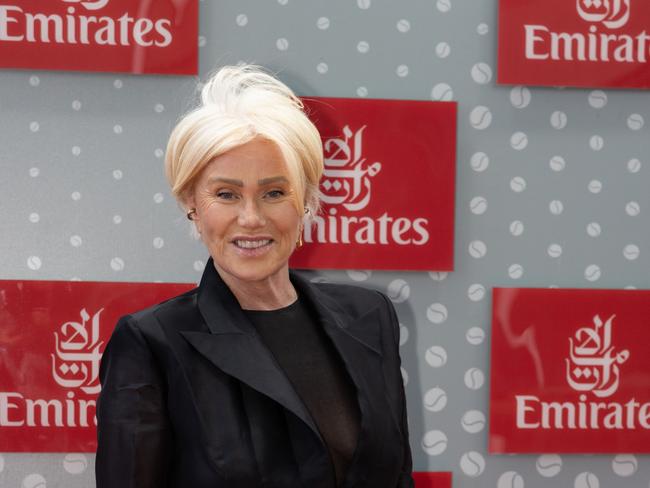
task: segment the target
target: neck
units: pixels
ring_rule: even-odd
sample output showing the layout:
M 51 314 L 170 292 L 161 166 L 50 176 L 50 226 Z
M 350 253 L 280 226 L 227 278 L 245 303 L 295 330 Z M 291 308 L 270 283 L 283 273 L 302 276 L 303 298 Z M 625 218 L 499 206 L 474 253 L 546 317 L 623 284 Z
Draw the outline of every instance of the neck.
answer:
M 215 264 L 218 273 L 238 301 L 242 309 L 249 310 L 274 310 L 288 306 L 297 299 L 297 293 L 289 278 L 289 274 L 288 267 L 273 275 L 259 281 L 245 281 L 238 279 L 219 269 Z

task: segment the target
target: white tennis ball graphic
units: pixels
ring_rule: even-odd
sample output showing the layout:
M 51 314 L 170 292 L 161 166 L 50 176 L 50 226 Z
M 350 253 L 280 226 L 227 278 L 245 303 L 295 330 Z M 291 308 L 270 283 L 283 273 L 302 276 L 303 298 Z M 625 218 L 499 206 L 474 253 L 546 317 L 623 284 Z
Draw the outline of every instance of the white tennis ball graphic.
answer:
M 36 256 L 30 256 L 27 260 L 27 264 L 30 270 L 38 270 L 40 269 L 42 265 L 42 261 L 40 257 Z
M 516 86 L 511 89 L 510 95 L 510 101 L 513 106 L 518 109 L 522 109 L 527 107 L 531 101 L 531 92 L 527 87 L 523 86 Z
M 492 113 L 488 107 L 484 106 L 476 106 L 470 113 L 469 117 L 471 126 L 475 129 L 479 130 L 483 130 L 487 128 L 491 125 L 492 119 Z
M 634 244 L 629 244 L 624 247 L 623 252 L 624 257 L 628 260 L 635 260 L 639 257 L 640 253 L 640 250 L 638 246 Z
M 598 135 L 594 135 L 589 139 L 589 144 L 592 150 L 597 151 L 599 151 L 603 149 L 604 145 L 604 140 L 602 136 Z
M 637 459 L 634 455 L 628 454 L 621 454 L 615 456 L 612 462 L 612 468 L 615 473 L 619 476 L 623 477 L 627 477 L 635 474 L 638 468 L 638 463 Z
M 549 160 L 549 165 L 552 170 L 556 172 L 559 172 L 563 170 L 566 166 L 566 162 L 564 158 L 560 156 L 554 156 Z
M 437 56 L 442 59 L 447 58 L 449 55 L 451 50 L 450 46 L 446 41 L 445 43 L 444 41 L 437 44 L 435 50 Z
M 477 451 L 470 451 L 465 453 L 461 456 L 460 463 L 461 470 L 468 476 L 472 477 L 476 477 L 480 476 L 483 472 L 485 468 L 485 460 L 483 456 Z
M 565 128 L 568 122 L 568 118 L 565 112 L 561 111 L 556 111 L 551 114 L 550 123 L 553 128 L 557 130 L 561 130 Z
M 604 107 L 607 103 L 607 97 L 606 93 L 600 90 L 593 90 L 589 95 L 588 99 L 589 103 L 593 108 L 600 109 Z
M 248 21 L 248 17 L 244 14 L 240 14 L 236 16 L 236 24 L 241 27 L 247 25 Z
M 523 192 L 526 188 L 527 184 L 525 179 L 522 177 L 519 176 L 512 178 L 510 182 L 510 186 L 512 190 L 513 191 L 517 193 Z
M 401 64 L 403 65 L 399 65 L 396 69 L 396 74 L 400 77 L 404 77 L 408 76 L 409 72 L 409 69 L 407 65 Z
M 470 243 L 468 247 L 468 251 L 471 257 L 476 258 L 481 258 L 485 256 L 487 252 L 487 248 L 486 244 L 482 241 L 478 240 L 475 240 Z
M 425 408 L 430 411 L 434 412 L 438 412 L 444 409 L 447 403 L 447 394 L 443 389 L 438 387 L 434 387 L 426 392 L 423 398 Z
M 642 165 L 640 160 L 635 158 L 629 160 L 627 164 L 628 171 L 631 173 L 638 173 L 640 170 Z
M 396 26 L 398 31 L 402 33 L 405 33 L 409 31 L 411 27 L 410 22 L 406 19 L 401 19 L 397 22 Z
M 444 13 L 448 12 L 451 8 L 451 1 L 449 0 L 437 0 L 436 5 L 437 9 L 441 12 Z
M 517 263 L 513 263 L 515 264 L 510 265 L 508 269 L 508 274 L 511 279 L 518 279 L 522 277 L 524 272 L 523 266 Z
M 472 301 L 480 301 L 484 298 L 486 291 L 485 287 L 481 284 L 473 284 L 469 286 L 467 294 L 469 299 Z
M 476 410 L 468 410 L 463 416 L 461 420 L 461 424 L 464 430 L 469 433 L 476 433 L 480 432 L 484 429 L 486 422 L 486 418 L 482 411 Z
M 46 480 L 42 475 L 34 473 L 35 474 L 30 474 L 23 478 L 21 485 L 21 488 L 46 488 Z
M 389 283 L 387 290 L 387 294 L 391 301 L 397 303 L 401 303 L 405 301 L 409 298 L 410 292 L 410 287 L 406 281 L 402 279 L 395 279 Z
M 68 454 L 64 457 L 63 464 L 65 471 L 71 474 L 79 474 L 85 471 L 88 466 L 88 462 L 87 458 L 84 454 L 78 453 L 72 453 Z
M 488 64 L 483 62 L 480 62 L 473 65 L 471 72 L 472 79 L 478 84 L 486 84 L 490 82 L 492 78 L 493 74 L 492 69 Z
M 574 488 L 600 488 L 599 480 L 597 476 L 590 472 L 581 472 L 575 479 L 574 484 Z
M 125 263 L 123 259 L 119 257 L 115 257 L 111 260 L 110 264 L 111 268 L 115 271 L 121 271 L 125 268 Z
M 448 441 L 447 437 L 445 433 L 439 430 L 432 430 L 425 433 L 423 437 L 421 445 L 423 449 L 428 455 L 432 456 L 436 456 L 442 454 L 446 450 Z
M 425 359 L 428 364 L 432 367 L 436 368 L 441 367 L 445 365 L 447 361 L 447 354 L 445 349 L 440 346 L 431 346 L 425 353 Z
M 483 152 L 478 152 L 473 154 L 470 161 L 470 164 L 473 170 L 477 172 L 483 172 L 488 168 L 489 164 L 489 157 Z
M 539 474 L 545 477 L 553 477 L 557 475 L 561 471 L 562 465 L 562 460 L 560 456 L 552 454 L 538 456 L 536 463 L 536 468 Z
M 638 202 L 632 201 L 627 203 L 625 209 L 626 213 L 630 216 L 637 216 L 640 212 L 640 206 Z
M 280 38 L 276 40 L 276 45 L 277 49 L 281 51 L 285 51 L 288 49 L 289 45 L 289 41 L 285 38 Z
M 598 237 L 601 233 L 601 227 L 599 223 L 595 222 L 592 222 L 587 225 L 587 234 L 591 237 Z
M 516 220 L 512 222 L 511 223 L 509 227 L 510 233 L 514 236 L 520 236 L 523 234 L 524 230 L 524 225 L 521 221 L 517 220 Z
M 554 244 L 550 244 L 547 250 L 548 255 L 553 258 L 557 258 L 561 256 L 563 251 L 561 245 L 556 243 L 552 243 Z
M 432 303 L 428 308 L 426 314 L 429 321 L 435 324 L 440 324 L 446 321 L 448 315 L 448 311 L 446 306 L 440 303 Z
M 478 345 L 483 342 L 485 337 L 485 333 L 483 329 L 479 327 L 471 327 L 466 333 L 466 341 L 473 345 Z
M 561 215 L 564 209 L 563 203 L 559 200 L 552 200 L 549 204 L 549 209 L 552 215 Z
M 453 91 L 450 85 L 446 83 L 437 83 L 433 88 L 431 92 L 431 96 L 432 100 L 439 101 L 451 101 L 453 98 Z
M 320 17 L 317 21 L 317 25 L 318 29 L 323 30 L 324 30 L 328 29 L 330 25 L 330 21 L 329 18 L 325 17 Z
M 464 378 L 464 382 L 467 388 L 473 390 L 477 390 L 481 388 L 484 384 L 485 380 L 485 376 L 482 370 L 478 368 L 474 367 L 469 369 L 465 373 Z
M 587 280 L 592 282 L 596 281 L 600 278 L 602 273 L 600 267 L 597 265 L 593 264 L 586 267 L 584 275 Z
M 476 215 L 482 215 L 487 209 L 488 204 L 486 199 L 481 196 L 477 196 L 472 199 L 469 204 L 471 212 Z
M 630 129 L 636 131 L 640 130 L 643 128 L 644 124 L 644 119 L 642 115 L 636 113 L 630 115 L 627 120 L 627 124 L 629 128 Z
M 524 488 L 524 479 L 520 474 L 515 471 L 507 471 L 502 474 L 498 479 L 497 484 L 497 488 Z
M 489 26 L 485 23 L 480 23 L 479 25 L 478 23 L 476 30 L 479 35 L 484 35 L 488 33 L 489 31 Z
M 523 150 L 527 147 L 528 143 L 528 136 L 524 132 L 518 131 L 513 134 L 510 139 L 510 144 L 513 149 L 518 150 Z

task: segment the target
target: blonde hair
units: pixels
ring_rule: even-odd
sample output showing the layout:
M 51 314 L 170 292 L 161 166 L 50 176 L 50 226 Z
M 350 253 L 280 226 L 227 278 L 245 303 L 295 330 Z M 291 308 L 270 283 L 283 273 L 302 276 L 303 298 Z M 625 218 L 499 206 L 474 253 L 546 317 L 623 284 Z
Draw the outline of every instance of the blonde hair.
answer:
M 307 207 L 313 217 L 319 211 L 319 195 L 318 184 L 323 171 L 323 153 L 321 139 L 317 129 L 305 114 L 303 103 L 290 88 L 258 66 L 251 65 L 223 66 L 202 87 L 200 105 L 182 117 L 173 130 L 168 141 L 165 160 L 165 174 L 174 195 L 180 203 L 184 204 L 191 191 L 196 178 L 207 164 L 215 158 L 258 137 L 262 137 L 275 143 L 280 149 L 286 163 L 299 214 Z

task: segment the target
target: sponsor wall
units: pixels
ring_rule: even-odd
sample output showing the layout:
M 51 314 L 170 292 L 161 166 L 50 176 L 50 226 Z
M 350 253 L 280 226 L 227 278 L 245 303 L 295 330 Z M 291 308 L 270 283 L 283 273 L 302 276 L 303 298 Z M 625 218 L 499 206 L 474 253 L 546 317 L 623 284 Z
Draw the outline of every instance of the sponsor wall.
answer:
M 524 4 L 515 0 L 499 0 L 499 82 L 512 84 L 523 83 L 538 85 L 624 88 L 650 88 L 650 4 L 642 0 L 579 0 L 571 1 L 557 0 L 528 2 Z
M 281 72 L 281 77 L 305 96 L 459 101 L 455 222 L 454 271 L 408 272 L 346 270 L 307 272 L 312 278 L 357 284 L 385 291 L 394 302 L 402 324 L 401 345 L 415 471 L 453 471 L 454 487 L 647 486 L 650 482 L 650 463 L 646 455 L 612 454 L 587 456 L 557 453 L 504 456 L 488 452 L 488 361 L 492 286 L 529 287 L 650 288 L 647 270 L 650 240 L 643 217 L 650 206 L 649 182 L 648 94 L 638 91 L 558 89 L 495 85 L 497 41 L 497 0 L 466 2 L 451 0 L 401 3 L 367 0 L 323 5 L 317 1 L 201 1 L 198 45 L 201 75 L 217 64 L 251 59 Z M 192 282 L 198 280 L 206 258 L 204 247 L 191 239 L 186 220 L 169 194 L 160 169 L 167 135 L 177 115 L 188 107 L 193 84 L 189 78 L 136 77 L 121 75 L 7 70 L 0 72 L 0 166 L 7 177 L 0 179 L 3 211 L 0 215 L 3 279 Z M 94 456 L 74 452 L 54 454 L 0 453 L 0 486 L 92 486 Z

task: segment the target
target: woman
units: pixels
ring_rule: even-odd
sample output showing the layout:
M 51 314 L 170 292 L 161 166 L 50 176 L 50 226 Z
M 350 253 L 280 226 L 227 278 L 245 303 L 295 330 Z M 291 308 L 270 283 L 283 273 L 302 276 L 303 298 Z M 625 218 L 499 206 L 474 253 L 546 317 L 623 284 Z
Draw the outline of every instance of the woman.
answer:
M 152 308 L 121 318 L 104 352 L 100 373 L 102 391 L 98 400 L 98 443 L 96 470 L 97 488 L 342 487 L 413 487 L 405 402 L 398 350 L 399 325 L 391 302 L 380 293 L 349 286 L 311 283 L 288 270 L 288 259 L 301 243 L 302 221 L 318 212 L 318 184 L 323 168 L 320 134 L 302 111 L 302 104 L 287 86 L 254 66 L 222 67 L 202 89 L 202 105 L 182 119 L 171 134 L 166 157 L 166 177 L 210 255 L 199 287 Z

